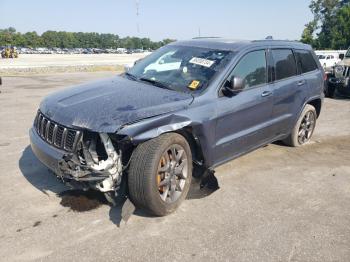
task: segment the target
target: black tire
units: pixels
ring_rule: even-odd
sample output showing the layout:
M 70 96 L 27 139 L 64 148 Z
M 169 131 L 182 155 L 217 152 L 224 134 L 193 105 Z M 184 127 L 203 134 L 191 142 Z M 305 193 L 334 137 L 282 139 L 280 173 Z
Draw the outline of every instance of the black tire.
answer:
M 130 167 L 128 175 L 128 180 L 129 194 L 131 199 L 136 206 L 145 208 L 147 210 L 151 213 L 158 216 L 164 216 L 171 213 L 177 209 L 177 208 L 186 197 L 191 183 L 192 175 L 192 157 L 190 147 L 184 137 L 175 133 L 167 133 L 156 138 L 145 142 L 139 145 L 134 151 L 131 157 Z M 170 195 L 170 191 L 166 191 L 161 194 L 161 188 L 158 180 L 159 178 L 159 168 L 161 165 L 161 159 L 164 159 L 164 154 L 167 154 L 173 147 L 181 148 L 181 154 L 186 157 L 186 160 L 182 160 L 187 168 L 183 168 L 183 172 L 187 172 L 186 177 L 181 179 L 182 189 L 178 191 L 175 190 L 178 198 L 172 202 L 167 202 L 167 195 Z M 168 189 L 174 187 L 169 178 Z M 161 199 L 161 195 L 165 195 L 165 200 Z M 175 155 L 180 153 L 176 151 Z M 180 196 L 178 192 L 182 192 Z M 171 160 L 169 164 L 170 167 Z
M 298 147 L 310 141 L 311 138 L 313 134 L 316 124 L 317 118 L 317 114 L 315 109 L 312 105 L 308 104 L 307 104 L 301 114 L 293 129 L 291 133 L 287 138 L 283 140 L 283 143 L 289 146 L 294 147 Z M 304 129 L 305 125 L 304 124 L 305 118 L 306 118 L 308 114 L 312 114 L 309 116 L 313 118 L 313 122 L 312 127 L 310 124 L 310 130 L 306 132 Z M 305 132 L 305 140 L 301 138 L 300 133 L 301 131 L 301 133 Z

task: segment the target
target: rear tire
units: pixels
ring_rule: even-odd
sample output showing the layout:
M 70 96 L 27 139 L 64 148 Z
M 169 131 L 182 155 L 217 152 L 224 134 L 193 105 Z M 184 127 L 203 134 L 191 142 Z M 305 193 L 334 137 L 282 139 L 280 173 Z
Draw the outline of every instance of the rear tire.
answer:
M 291 133 L 287 138 L 283 140 L 283 143 L 289 146 L 293 147 L 297 147 L 303 145 L 308 142 L 309 142 L 313 134 L 316 125 L 317 115 L 315 108 L 311 105 L 307 104 L 301 114 Z
M 154 215 L 163 216 L 174 212 L 186 197 L 191 183 L 192 175 L 192 157 L 190 147 L 184 137 L 175 133 L 167 133 L 156 138 L 145 142 L 139 145 L 134 151 L 131 158 L 128 180 L 129 194 L 131 199 L 136 206 L 144 208 Z

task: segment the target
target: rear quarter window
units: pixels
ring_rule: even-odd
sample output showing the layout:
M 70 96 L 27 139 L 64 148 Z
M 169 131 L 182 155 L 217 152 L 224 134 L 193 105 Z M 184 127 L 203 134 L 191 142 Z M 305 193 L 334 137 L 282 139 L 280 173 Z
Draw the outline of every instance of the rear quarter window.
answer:
M 318 69 L 318 67 L 316 61 L 315 61 L 313 56 L 310 51 L 304 50 L 295 50 L 296 58 L 297 58 L 298 72 L 302 74 L 303 73 L 305 73 L 313 71 L 317 69 Z
M 275 79 L 276 81 L 291 77 L 296 75 L 297 73 L 296 61 L 295 60 L 294 55 L 291 49 L 276 49 L 272 50 L 272 56 L 274 61 L 275 71 Z

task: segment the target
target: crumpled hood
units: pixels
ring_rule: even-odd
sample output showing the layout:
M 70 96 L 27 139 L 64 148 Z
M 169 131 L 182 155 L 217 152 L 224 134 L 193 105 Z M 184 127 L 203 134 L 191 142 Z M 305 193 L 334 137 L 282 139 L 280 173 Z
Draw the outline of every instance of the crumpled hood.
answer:
M 114 78 L 82 85 L 57 92 L 45 98 L 40 105 L 40 111 L 53 121 L 68 127 L 75 127 L 88 129 L 92 131 L 109 133 L 116 132 L 121 126 L 146 118 L 167 113 L 185 108 L 192 102 L 193 98 L 190 94 L 182 93 L 157 87 L 147 84 L 134 81 L 118 76 Z

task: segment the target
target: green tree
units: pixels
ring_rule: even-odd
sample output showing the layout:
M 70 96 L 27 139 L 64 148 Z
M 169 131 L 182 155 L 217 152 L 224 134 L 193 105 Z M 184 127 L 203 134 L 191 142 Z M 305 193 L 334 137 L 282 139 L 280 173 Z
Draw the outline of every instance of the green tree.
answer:
M 46 47 L 52 48 L 53 47 L 60 47 L 60 40 L 58 36 L 57 32 L 53 31 L 47 31 L 43 33 L 42 36 L 41 35 L 43 45 Z
M 319 48 L 324 49 L 334 48 L 336 46 L 340 46 L 334 41 L 339 41 L 340 33 L 339 29 L 334 30 L 339 27 L 339 22 L 343 22 L 340 27 L 344 28 L 346 21 L 339 21 L 339 17 L 346 15 L 347 13 L 343 11 L 349 7 L 350 0 L 312 0 L 310 5 L 310 9 L 314 16 L 314 20 L 306 25 L 302 35 L 301 41 L 307 43 L 311 44 L 315 47 Z M 346 20 L 346 17 L 343 17 L 343 20 Z M 337 40 L 334 39 L 338 36 Z
M 301 42 L 315 46 L 316 42 L 314 38 L 314 34 L 316 27 L 316 22 L 314 21 L 311 22 L 305 25 L 305 29 L 303 31 L 301 39 Z
M 0 46 L 5 46 L 10 45 L 26 47 L 47 47 L 52 48 L 56 47 L 63 48 L 116 48 L 121 47 L 133 49 L 156 49 L 175 40 L 165 39 L 162 41 L 154 42 L 147 38 L 129 37 L 121 38 L 117 35 L 111 34 L 101 34 L 93 32 L 89 33 L 77 32 L 68 32 L 62 31 L 58 32 L 50 30 L 45 32 L 40 36 L 35 31 L 22 34 L 12 27 L 5 29 L 0 29 Z
M 345 6 L 339 10 L 336 16 L 335 20 L 335 24 L 331 31 L 331 48 L 334 49 L 347 49 L 350 45 L 350 5 L 346 6 Z
M 34 48 L 39 47 L 43 45 L 42 40 L 42 38 L 34 31 L 32 32 L 28 32 L 23 35 L 23 36 L 25 40 L 25 44 L 23 46 Z

